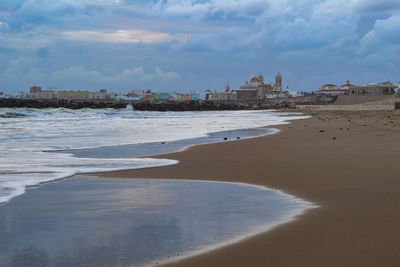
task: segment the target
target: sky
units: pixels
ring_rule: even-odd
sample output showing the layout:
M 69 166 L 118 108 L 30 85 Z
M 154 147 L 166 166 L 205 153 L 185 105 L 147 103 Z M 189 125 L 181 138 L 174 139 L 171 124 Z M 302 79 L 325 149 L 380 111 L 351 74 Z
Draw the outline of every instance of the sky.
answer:
M 291 91 L 312 91 L 327 83 L 342 84 L 349 80 L 354 84 L 366 84 L 390 80 L 395 83 L 400 82 L 400 0 L 394 0 L 172 0 L 0 0 L 0 91 L 7 92 L 28 91 L 30 86 L 37 85 L 45 89 L 89 90 L 94 91 L 104 88 L 116 93 L 136 89 L 150 89 L 156 92 L 199 92 L 209 89 L 222 91 L 228 82 L 233 90 L 255 75 L 263 74 L 265 82 L 272 82 L 279 71 L 282 75 L 284 87 L 289 86 Z

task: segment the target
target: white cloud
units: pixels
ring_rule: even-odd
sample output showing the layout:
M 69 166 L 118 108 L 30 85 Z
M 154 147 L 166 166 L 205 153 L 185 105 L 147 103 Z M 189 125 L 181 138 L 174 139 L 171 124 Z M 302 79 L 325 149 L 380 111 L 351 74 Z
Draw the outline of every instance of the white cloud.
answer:
M 184 35 L 180 34 L 173 35 L 168 33 L 159 32 L 143 30 L 120 30 L 109 32 L 89 30 L 81 30 L 79 31 L 69 31 L 63 32 L 63 37 L 69 40 L 84 41 L 95 42 L 118 43 L 145 43 L 145 44 L 169 42 L 175 40 L 185 40 L 186 38 Z
M 390 52 L 389 48 L 400 48 L 400 15 L 394 15 L 387 19 L 377 20 L 375 24 L 373 29 L 365 35 L 361 41 L 362 48 L 364 53 L 369 53 L 367 52 L 375 53 L 379 51 Z

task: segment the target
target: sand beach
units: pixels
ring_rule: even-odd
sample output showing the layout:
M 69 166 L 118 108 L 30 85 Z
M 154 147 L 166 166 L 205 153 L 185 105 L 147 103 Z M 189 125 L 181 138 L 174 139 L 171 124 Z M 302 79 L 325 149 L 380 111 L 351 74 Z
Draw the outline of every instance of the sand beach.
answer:
M 294 121 L 290 124 L 275 127 L 282 131 L 274 135 L 244 140 L 194 146 L 182 152 L 161 155 L 157 157 L 180 160 L 179 164 L 165 167 L 94 174 L 100 177 L 178 179 L 186 179 L 240 182 L 265 186 L 280 190 L 318 205 L 320 207 L 309 210 L 294 221 L 278 226 L 272 230 L 240 242 L 217 249 L 210 252 L 170 263 L 171 266 L 400 266 L 400 242 L 398 238 L 400 234 L 400 192 L 400 166 L 399 162 L 400 148 L 400 111 L 384 108 L 377 110 L 365 108 L 361 110 L 350 106 L 337 107 L 333 110 L 303 107 L 295 111 L 311 115 L 310 119 Z

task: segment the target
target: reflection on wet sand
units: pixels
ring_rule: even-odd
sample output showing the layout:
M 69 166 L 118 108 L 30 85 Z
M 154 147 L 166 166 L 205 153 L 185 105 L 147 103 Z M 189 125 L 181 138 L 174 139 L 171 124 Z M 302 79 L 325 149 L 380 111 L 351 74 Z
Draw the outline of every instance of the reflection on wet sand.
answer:
M 25 194 L 0 207 L 0 266 L 135 266 L 184 256 L 194 251 L 219 244 L 257 229 L 261 229 L 297 214 L 308 207 L 306 203 L 274 191 L 258 187 L 226 183 L 191 181 L 110 179 L 99 179 L 79 177 L 44 185 L 38 188 L 31 189 Z

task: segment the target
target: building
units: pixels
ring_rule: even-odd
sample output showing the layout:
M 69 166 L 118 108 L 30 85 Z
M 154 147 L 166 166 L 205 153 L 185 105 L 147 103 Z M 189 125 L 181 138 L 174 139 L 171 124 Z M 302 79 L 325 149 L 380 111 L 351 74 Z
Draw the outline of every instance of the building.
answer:
M 213 100 L 213 95 L 212 91 L 208 89 L 205 93 L 205 99 L 210 101 Z
M 177 93 L 175 91 L 174 93 L 170 93 L 169 96 L 169 101 L 177 101 L 179 97 Z
M 21 92 L 19 93 L 18 93 L 14 96 L 11 98 L 23 99 L 27 99 L 31 98 L 31 94 L 26 92 Z
M 333 84 L 326 84 L 322 86 L 321 87 L 321 88 L 315 92 L 315 94 L 320 95 L 342 95 L 347 94 L 348 90 L 341 87 L 341 88 Z
M 347 90 L 348 91 L 353 87 L 355 86 L 349 82 L 351 81 L 347 80 L 346 83 L 346 84 L 341 85 L 341 87 L 339 88 Z
M 165 93 L 160 93 L 160 99 L 164 101 L 168 101 L 170 98 L 170 94 L 168 93 L 163 92 Z
M 352 95 L 387 95 L 394 94 L 397 87 L 397 86 L 388 81 L 389 82 L 377 83 L 379 84 L 364 85 L 360 85 L 354 86 L 349 89 L 349 94 Z
M 91 100 L 92 98 L 92 92 L 86 91 L 69 91 L 61 90 L 63 91 L 58 91 L 57 95 L 57 99 L 62 100 Z
M 236 100 L 251 100 L 266 99 L 267 94 L 282 94 L 282 76 L 278 73 L 275 78 L 275 84 L 272 83 L 268 84 L 264 83 L 264 78 L 261 74 L 250 79 L 250 82 L 246 81 L 246 83 L 239 88 L 241 89 L 236 90 Z
M 220 92 L 215 91 L 214 90 L 212 99 L 215 100 L 220 100 Z
M 230 92 L 228 97 L 230 101 L 231 100 L 236 101 L 237 99 L 237 94 L 236 90 L 232 90 L 234 91 Z
M 240 87 L 240 89 L 236 91 L 237 93 L 237 100 L 251 100 L 264 99 L 267 92 L 268 91 L 272 91 L 273 87 L 274 86 L 270 85 L 264 84 L 264 79 L 262 75 L 260 73 L 260 75 L 252 77 L 250 80 L 250 82 L 246 81 L 246 83 Z
M 107 93 L 106 89 L 103 89 L 98 92 L 91 92 L 90 99 L 95 100 L 106 100 L 107 98 Z
M 275 93 L 280 94 L 282 91 L 282 77 L 280 73 L 278 73 L 275 77 L 274 91 Z
M 190 94 L 179 94 L 179 96 L 178 100 L 181 101 L 191 101 L 192 99 L 192 95 Z
M 200 100 L 200 94 L 198 93 L 192 93 L 192 100 Z
M 42 90 L 42 88 L 38 86 L 34 86 L 30 87 L 30 92 L 29 94 L 30 98 L 39 99 L 56 99 L 56 92 L 51 90 Z
M 161 100 L 161 93 L 153 93 L 153 100 Z
M 230 93 L 228 92 L 223 92 L 219 93 L 219 100 L 225 101 L 229 100 L 229 97 Z

